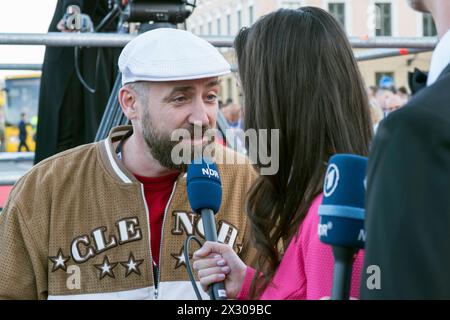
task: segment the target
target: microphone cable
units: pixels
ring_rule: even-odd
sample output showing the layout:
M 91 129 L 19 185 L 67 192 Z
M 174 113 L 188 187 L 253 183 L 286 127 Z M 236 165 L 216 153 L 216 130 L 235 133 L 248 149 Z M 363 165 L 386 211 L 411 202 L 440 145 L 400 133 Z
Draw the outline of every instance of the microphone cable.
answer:
M 79 63 L 79 51 L 82 49 L 79 47 L 74 47 L 74 59 L 76 75 L 83 86 L 88 91 L 93 94 L 97 92 L 95 86 L 97 82 L 99 70 L 100 60 L 100 53 L 101 49 L 99 46 L 97 49 L 96 63 L 94 79 L 94 87 L 89 86 L 83 77 L 80 70 Z M 99 24 L 94 30 L 95 33 L 101 32 L 104 29 L 110 26 L 110 25 L 120 14 L 120 8 L 116 3 L 111 11 L 105 16 Z
M 94 79 L 94 87 L 91 87 L 87 84 L 82 75 L 79 66 L 79 53 L 80 47 L 75 47 L 74 50 L 74 58 L 75 68 L 76 74 L 83 87 L 91 93 L 93 94 L 97 92 L 96 91 L 95 85 L 97 82 L 100 60 L 100 52 L 101 48 L 97 48 L 97 52 L 96 63 Z
M 186 267 L 189 278 L 198 300 L 203 300 L 200 293 L 196 282 L 190 265 L 189 250 L 189 245 L 191 240 L 194 240 L 201 248 L 203 244 L 196 236 L 192 235 L 191 235 L 185 240 L 184 245 L 183 252 L 185 259 L 186 263 Z

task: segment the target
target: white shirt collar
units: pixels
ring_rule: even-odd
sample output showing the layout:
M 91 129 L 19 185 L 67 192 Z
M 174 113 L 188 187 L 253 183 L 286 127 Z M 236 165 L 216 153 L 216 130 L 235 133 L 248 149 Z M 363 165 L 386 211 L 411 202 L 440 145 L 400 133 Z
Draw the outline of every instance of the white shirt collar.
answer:
M 433 84 L 444 70 L 450 63 L 450 31 L 449 29 L 441 39 L 435 49 L 432 57 L 429 75 L 428 74 L 427 87 Z

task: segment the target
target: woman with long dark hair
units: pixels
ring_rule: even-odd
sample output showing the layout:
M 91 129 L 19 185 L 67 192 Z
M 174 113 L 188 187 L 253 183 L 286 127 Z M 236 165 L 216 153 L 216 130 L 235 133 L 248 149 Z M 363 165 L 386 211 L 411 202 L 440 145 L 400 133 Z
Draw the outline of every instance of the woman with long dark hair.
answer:
M 204 291 L 212 283 L 224 280 L 228 298 L 293 299 L 318 299 L 331 295 L 333 257 L 331 248 L 320 243 L 317 232 L 319 217 L 317 212 L 322 198 L 321 192 L 328 159 L 336 153 L 348 153 L 367 156 L 372 132 L 367 96 L 364 84 L 347 37 L 336 20 L 324 10 L 314 7 L 304 7 L 297 10 L 280 9 L 259 19 L 252 27 L 241 30 L 234 42 L 244 100 L 244 120 L 246 129 L 279 129 L 279 169 L 276 174 L 259 177 L 247 195 L 247 212 L 251 221 L 251 230 L 257 252 L 254 269 L 243 264 L 231 248 L 223 244 L 207 243 L 194 254 L 194 268 L 197 272 Z M 351 297 L 358 297 L 362 258 L 361 252 L 355 259 L 351 292 Z M 269 153 L 274 149 L 269 140 L 267 147 Z

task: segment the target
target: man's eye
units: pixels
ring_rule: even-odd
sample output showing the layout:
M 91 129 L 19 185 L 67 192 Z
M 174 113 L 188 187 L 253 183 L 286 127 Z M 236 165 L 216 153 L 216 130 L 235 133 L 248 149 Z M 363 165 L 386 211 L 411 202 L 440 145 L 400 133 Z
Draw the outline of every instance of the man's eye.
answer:
M 217 98 L 217 96 L 213 94 L 211 94 L 207 96 L 207 100 L 210 101 L 215 101 Z
M 175 97 L 173 100 L 173 101 L 178 103 L 183 102 L 187 100 L 186 97 L 182 96 L 178 96 L 180 97 Z

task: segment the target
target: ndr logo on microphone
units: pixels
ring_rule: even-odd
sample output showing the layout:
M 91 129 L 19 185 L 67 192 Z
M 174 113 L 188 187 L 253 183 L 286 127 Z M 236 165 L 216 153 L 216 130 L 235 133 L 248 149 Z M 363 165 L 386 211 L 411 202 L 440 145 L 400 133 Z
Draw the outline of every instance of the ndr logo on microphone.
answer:
M 202 168 L 202 175 L 204 175 L 208 176 L 208 178 L 214 177 L 218 179 L 220 179 L 218 172 L 215 170 L 210 168 L 208 164 L 207 163 L 207 168 Z
M 319 224 L 318 227 L 318 233 L 319 237 L 328 237 L 328 231 L 332 229 L 333 227 L 333 225 L 331 221 L 330 221 L 326 224 Z
M 338 184 L 339 178 L 339 172 L 338 168 L 335 164 L 331 164 L 328 168 L 326 174 L 324 185 L 324 195 L 327 197 L 331 196 L 336 189 Z

